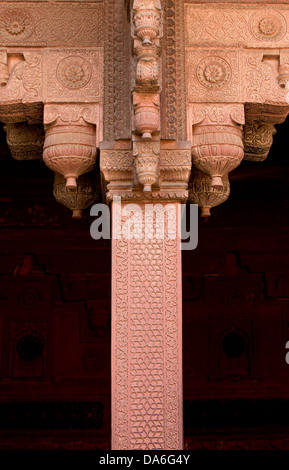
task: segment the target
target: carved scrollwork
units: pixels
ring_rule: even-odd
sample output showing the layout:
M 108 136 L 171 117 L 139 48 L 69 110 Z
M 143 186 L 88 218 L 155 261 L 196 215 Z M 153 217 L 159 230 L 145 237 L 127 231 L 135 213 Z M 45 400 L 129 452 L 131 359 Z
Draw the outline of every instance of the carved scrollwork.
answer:
M 272 123 L 260 122 L 249 122 L 251 121 L 245 123 L 244 130 L 244 159 L 250 161 L 264 161 L 267 157 L 273 142 L 273 136 L 276 132 L 274 125 Z

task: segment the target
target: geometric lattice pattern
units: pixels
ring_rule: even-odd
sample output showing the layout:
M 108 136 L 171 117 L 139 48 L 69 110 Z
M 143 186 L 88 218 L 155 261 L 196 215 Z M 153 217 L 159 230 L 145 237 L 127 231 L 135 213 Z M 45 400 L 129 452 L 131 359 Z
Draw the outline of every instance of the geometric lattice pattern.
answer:
M 165 219 L 165 239 L 127 239 L 113 240 L 112 347 L 112 449 L 182 449 L 182 389 L 181 306 L 181 265 L 180 252 L 177 239 L 169 239 L 167 235 L 169 223 L 177 225 L 176 215 L 177 203 Z

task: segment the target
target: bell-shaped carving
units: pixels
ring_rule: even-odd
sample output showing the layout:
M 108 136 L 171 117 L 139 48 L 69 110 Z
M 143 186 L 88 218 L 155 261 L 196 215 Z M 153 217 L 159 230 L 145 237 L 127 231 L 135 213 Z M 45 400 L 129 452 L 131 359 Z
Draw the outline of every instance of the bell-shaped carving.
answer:
M 228 175 L 224 175 L 222 178 L 222 187 L 215 188 L 211 186 L 211 181 L 209 175 L 199 170 L 194 169 L 192 176 L 192 180 L 190 184 L 189 196 L 189 200 L 193 203 L 198 205 L 201 209 L 201 217 L 207 217 L 211 216 L 210 209 L 224 202 L 228 199 L 230 192 L 230 185 Z
M 63 175 L 66 180 L 66 188 L 76 188 L 77 185 L 76 180 L 80 175 L 89 171 L 94 167 L 96 159 L 96 134 L 94 125 L 82 122 L 84 124 L 56 125 L 52 124 L 46 126 L 46 135 L 44 145 L 43 159 L 47 166 L 55 172 Z
M 264 161 L 267 157 L 273 142 L 273 136 L 276 132 L 274 125 L 272 123 L 258 122 L 246 122 L 244 129 L 244 159 L 250 161 Z
M 226 109 L 221 111 L 220 116 L 215 117 L 215 112 L 210 117 L 207 113 L 201 122 L 197 123 L 193 128 L 192 156 L 194 165 L 201 170 L 210 175 L 211 179 L 211 187 L 216 188 L 223 187 L 222 177 L 227 174 L 238 166 L 244 157 L 242 127 L 238 122 L 233 113 Z
M 73 188 L 71 189 L 67 188 L 65 178 L 60 174 L 56 173 L 55 175 L 53 193 L 57 201 L 69 209 L 73 211 L 72 217 L 79 220 L 82 216 L 82 211 L 87 208 L 91 205 L 97 200 L 99 196 L 98 189 L 98 182 L 95 174 L 86 174 L 79 176 L 77 188 Z
M 156 181 L 158 177 L 159 165 L 159 157 L 160 151 L 158 142 L 134 142 L 134 164 L 136 173 L 138 180 L 143 186 L 143 192 L 152 192 L 152 186 Z
M 153 133 L 159 130 L 160 123 L 159 108 L 159 93 L 134 93 L 134 99 L 135 125 L 137 132 L 141 133 L 143 139 L 151 139 Z

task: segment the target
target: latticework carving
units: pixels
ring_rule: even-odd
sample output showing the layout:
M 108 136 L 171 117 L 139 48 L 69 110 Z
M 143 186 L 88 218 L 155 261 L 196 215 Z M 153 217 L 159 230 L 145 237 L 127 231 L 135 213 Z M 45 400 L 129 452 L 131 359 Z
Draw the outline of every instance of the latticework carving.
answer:
M 123 237 L 119 240 L 113 240 L 113 260 L 114 270 L 113 274 L 112 341 L 112 364 L 113 436 L 112 449 L 165 449 L 169 450 L 182 448 L 181 350 L 180 336 L 181 332 L 180 275 L 180 253 L 177 240 L 168 239 L 168 224 L 176 225 L 175 203 L 166 220 L 164 240 L 153 238 L 148 240 L 134 239 L 128 240 Z M 122 225 L 124 221 L 119 212 L 115 219 L 115 224 Z

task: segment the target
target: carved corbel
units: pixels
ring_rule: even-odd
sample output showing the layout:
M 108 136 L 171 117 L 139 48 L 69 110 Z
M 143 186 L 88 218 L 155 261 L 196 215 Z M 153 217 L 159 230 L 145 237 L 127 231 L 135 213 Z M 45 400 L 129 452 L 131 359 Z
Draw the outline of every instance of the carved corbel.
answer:
M 193 105 L 191 112 L 192 136 L 192 153 L 194 165 L 201 170 L 210 175 L 211 179 L 211 187 L 216 188 L 223 187 L 222 177 L 227 174 L 239 165 L 243 158 L 244 154 L 242 136 L 242 129 L 244 122 L 244 106 L 239 104 L 233 105 Z
M 123 195 L 132 191 L 133 183 L 133 155 L 129 143 L 121 148 L 115 143 L 102 142 L 100 145 L 100 168 L 104 185 L 104 192 L 108 201 L 112 199 L 113 195 Z
M 96 125 L 98 121 L 98 105 L 65 105 L 59 104 L 57 105 L 47 104 L 44 109 L 45 139 L 44 146 L 43 159 L 47 166 L 55 172 L 63 175 L 66 180 L 66 188 L 77 188 L 76 180 L 80 175 L 93 169 L 96 161 L 96 148 L 98 144 L 96 136 Z
M 191 172 L 191 149 L 190 142 L 179 142 L 169 143 L 161 142 L 160 165 L 160 191 L 162 195 L 164 193 L 173 195 L 180 194 L 180 199 L 185 200 L 188 196 L 188 184 Z
M 253 161 L 262 161 L 266 159 L 270 150 L 271 146 L 273 142 L 273 136 L 276 132 L 274 125 L 272 123 L 260 122 L 254 122 L 250 121 L 245 123 L 244 130 L 244 160 Z
M 222 178 L 223 187 L 212 188 L 211 184 L 210 177 L 205 173 L 195 168 L 192 173 L 192 177 L 189 190 L 189 200 L 193 203 L 198 205 L 201 209 L 201 217 L 206 218 L 211 216 L 210 209 L 225 202 L 228 198 L 230 193 L 230 185 L 228 175 L 224 175 Z
M 42 159 L 43 146 L 44 140 L 44 131 L 43 126 L 39 125 L 29 125 L 25 122 L 26 123 L 20 122 L 22 123 L 9 123 L 5 124 L 4 129 L 7 135 L 7 143 L 10 149 L 13 158 L 17 160 L 27 160 Z

